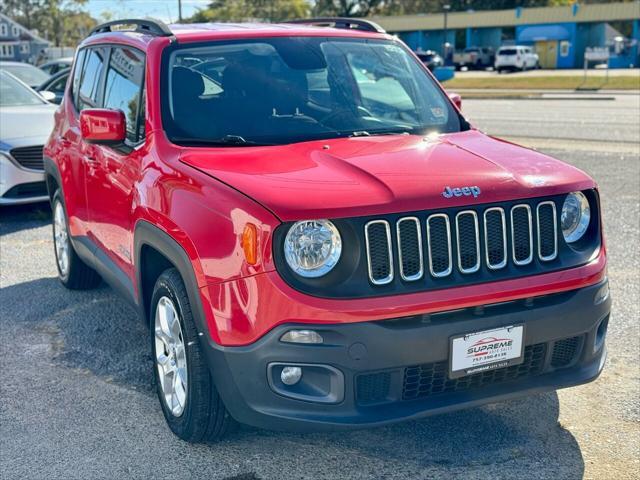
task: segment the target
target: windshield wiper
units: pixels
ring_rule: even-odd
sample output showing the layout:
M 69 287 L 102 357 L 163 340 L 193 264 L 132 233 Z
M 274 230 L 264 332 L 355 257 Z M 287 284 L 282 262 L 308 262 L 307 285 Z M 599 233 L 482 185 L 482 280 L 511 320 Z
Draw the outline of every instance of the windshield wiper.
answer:
M 387 130 L 378 132 L 374 131 L 373 132 L 365 131 L 356 131 L 352 132 L 347 136 L 352 137 L 367 137 L 372 136 L 395 135 L 407 135 L 411 133 L 410 127 L 405 129 L 391 130 Z
M 226 135 L 220 138 L 213 139 L 193 137 L 171 137 L 171 141 L 183 144 L 197 145 L 218 146 L 271 146 L 275 144 L 263 143 L 247 140 L 241 136 L 237 135 Z

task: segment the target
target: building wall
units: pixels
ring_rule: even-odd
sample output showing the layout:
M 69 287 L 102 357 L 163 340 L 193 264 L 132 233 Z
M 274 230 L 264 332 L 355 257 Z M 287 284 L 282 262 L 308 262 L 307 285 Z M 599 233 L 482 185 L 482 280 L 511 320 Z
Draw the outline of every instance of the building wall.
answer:
M 491 28 L 467 28 L 467 47 L 478 46 L 491 47 L 497 50 L 502 45 L 502 28 L 498 27 Z
M 39 39 L 16 23 L 4 16 L 0 16 L 0 60 L 11 61 L 17 61 L 34 63 L 39 53 L 51 44 L 45 40 Z

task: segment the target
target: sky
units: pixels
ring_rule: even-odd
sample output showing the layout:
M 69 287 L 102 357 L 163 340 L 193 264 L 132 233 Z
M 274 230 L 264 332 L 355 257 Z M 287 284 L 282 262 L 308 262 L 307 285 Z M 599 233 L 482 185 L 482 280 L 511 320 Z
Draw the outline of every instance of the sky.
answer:
M 99 21 L 103 20 L 102 13 L 106 11 L 111 12 L 115 18 L 127 18 L 145 17 L 147 16 L 157 18 L 165 22 L 174 22 L 178 20 L 178 0 L 89 0 L 84 8 L 95 18 Z M 193 14 L 197 9 L 206 7 L 210 2 L 210 0 L 182 0 L 182 11 L 183 17 L 187 17 Z

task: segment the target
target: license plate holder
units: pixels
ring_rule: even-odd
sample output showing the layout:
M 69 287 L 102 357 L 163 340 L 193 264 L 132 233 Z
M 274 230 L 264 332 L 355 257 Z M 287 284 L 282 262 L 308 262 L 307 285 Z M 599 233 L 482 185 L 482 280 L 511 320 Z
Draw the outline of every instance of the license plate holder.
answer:
M 449 372 L 449 378 L 453 379 L 499 368 L 504 368 L 523 363 L 524 359 L 524 324 L 515 324 L 508 326 L 454 336 L 450 339 Z

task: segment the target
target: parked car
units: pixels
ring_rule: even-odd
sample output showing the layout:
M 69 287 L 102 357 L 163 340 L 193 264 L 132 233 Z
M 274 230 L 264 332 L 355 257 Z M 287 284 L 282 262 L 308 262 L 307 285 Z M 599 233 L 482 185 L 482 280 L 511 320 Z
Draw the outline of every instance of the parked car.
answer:
M 8 72 L 26 84 L 30 87 L 35 89 L 51 76 L 34 66 L 26 63 L 7 61 L 0 61 L 0 71 L 4 71 Z
M 493 66 L 495 58 L 495 54 L 493 49 L 489 47 L 470 47 L 465 49 L 460 53 L 455 53 L 453 59 L 454 64 L 458 70 L 464 67 L 471 69 L 485 69 Z
M 421 61 L 433 72 L 436 68 L 444 66 L 444 61 L 442 57 L 436 52 L 431 50 L 425 51 L 417 51 L 416 54 Z
M 518 70 L 522 71 L 535 68 L 539 68 L 539 58 L 532 48 L 527 46 L 504 46 L 498 50 L 495 61 L 495 69 L 500 73 L 507 70 L 512 71 Z
M 117 289 L 149 327 L 158 398 L 169 428 L 179 437 L 191 442 L 219 439 L 235 420 L 265 428 L 305 430 L 355 428 L 385 424 L 585 383 L 599 376 L 606 356 L 605 339 L 611 305 L 597 185 L 586 173 L 544 154 L 491 137 L 473 128 L 447 94 L 402 42 L 363 19 L 319 19 L 279 25 L 168 25 L 148 20 L 124 20 L 129 29 L 111 31 L 118 21 L 99 26 L 80 45 L 70 82 L 45 151 L 45 166 L 53 213 L 54 251 L 61 283 L 71 289 L 94 288 L 102 278 Z M 210 78 L 191 67 L 211 62 L 220 67 L 219 86 L 205 94 Z
M 73 57 L 66 57 L 50 61 L 38 67 L 46 73 L 50 75 L 54 75 L 59 72 L 70 68 L 73 62 Z
M 22 204 L 48 200 L 44 174 L 42 153 L 44 144 L 53 127 L 53 116 L 56 106 L 50 104 L 25 84 L 5 70 L 0 69 L 0 205 Z
M 70 75 L 70 68 L 59 72 L 51 77 L 36 89 L 41 95 L 48 96 L 46 99 L 52 103 L 60 104 L 62 100 L 68 79 Z

